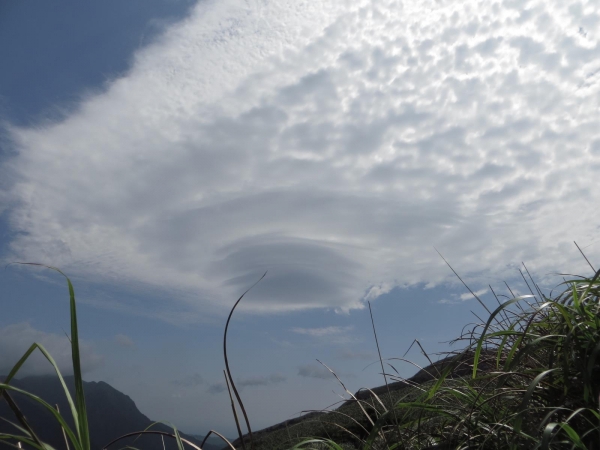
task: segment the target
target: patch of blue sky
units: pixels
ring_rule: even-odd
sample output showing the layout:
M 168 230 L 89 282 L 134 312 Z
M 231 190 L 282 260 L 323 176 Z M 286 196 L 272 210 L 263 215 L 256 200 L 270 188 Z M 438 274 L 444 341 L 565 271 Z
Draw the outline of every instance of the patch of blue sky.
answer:
M 0 58 L 3 68 L 0 72 L 0 114 L 3 119 L 18 125 L 30 125 L 40 120 L 61 117 L 77 106 L 82 95 L 100 90 L 111 80 L 124 74 L 130 68 L 135 51 L 152 42 L 167 25 L 185 17 L 196 2 L 192 0 L 108 0 L 100 2 L 82 2 L 67 0 L 59 3 L 22 0 L 0 3 Z

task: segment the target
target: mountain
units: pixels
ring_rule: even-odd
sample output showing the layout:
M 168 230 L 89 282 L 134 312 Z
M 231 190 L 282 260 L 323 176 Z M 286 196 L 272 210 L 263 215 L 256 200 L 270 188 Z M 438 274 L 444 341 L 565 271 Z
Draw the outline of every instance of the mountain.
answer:
M 131 398 L 104 382 L 87 382 L 83 381 L 86 400 L 92 450 L 99 450 L 114 439 L 128 433 L 144 430 L 154 422 L 141 413 Z M 65 450 L 65 442 L 61 429 L 49 412 L 36 402 L 18 393 L 10 393 L 13 399 L 24 414 L 33 429 L 42 441 L 48 443 L 57 450 Z M 55 376 L 31 376 L 20 379 L 13 379 L 10 384 L 40 397 L 53 406 L 58 405 L 61 413 L 73 430 L 73 419 L 60 382 Z M 108 448 L 116 450 L 128 445 L 145 450 L 163 450 L 163 441 L 158 435 L 140 436 L 134 443 L 134 437 L 124 439 Z M 6 401 L 0 398 L 0 417 L 17 424 L 15 416 Z M 0 432 L 15 433 L 15 428 L 0 419 Z M 201 443 L 202 436 L 192 436 L 181 433 L 182 438 L 187 439 L 199 447 Z M 164 441 L 166 450 L 177 450 L 175 439 L 165 437 Z M 72 376 L 66 376 L 65 381 L 74 399 L 74 380 Z M 173 432 L 168 426 L 160 424 L 153 427 L 151 430 Z M 204 445 L 203 450 L 217 450 L 223 446 L 212 443 Z M 10 448 L 7 444 L 0 442 L 0 449 Z

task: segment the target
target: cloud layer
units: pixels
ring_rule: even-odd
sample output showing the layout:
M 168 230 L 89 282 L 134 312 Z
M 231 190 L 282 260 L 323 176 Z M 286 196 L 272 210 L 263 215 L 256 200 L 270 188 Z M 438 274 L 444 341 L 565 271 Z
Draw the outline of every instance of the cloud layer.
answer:
M 263 376 L 243 377 L 238 379 L 235 383 L 236 387 L 240 389 L 248 387 L 263 387 L 278 384 L 286 381 L 287 377 L 278 373 L 267 376 Z M 227 384 L 223 381 L 210 384 L 207 392 L 215 394 L 227 391 Z
M 13 367 L 26 352 L 33 343 L 41 344 L 52 356 L 63 375 L 72 374 L 71 346 L 67 336 L 44 332 L 35 328 L 27 322 L 8 325 L 0 329 L 0 375 L 7 375 Z M 35 350 L 19 371 L 17 377 L 33 375 L 55 374 L 54 368 L 39 350 Z M 88 372 L 100 366 L 104 360 L 103 356 L 98 354 L 93 347 L 84 342 L 80 342 L 81 366 L 83 373 Z
M 584 268 L 571 241 L 593 245 L 598 232 L 597 206 L 600 196 L 593 183 L 600 171 L 599 89 L 600 85 L 600 9 L 594 2 L 483 1 L 277 2 L 201 2 L 188 19 L 170 28 L 159 42 L 137 53 L 131 72 L 109 84 L 106 90 L 88 97 L 64 121 L 27 128 L 8 127 L 17 155 L 3 168 L 15 176 L 4 194 L 10 204 L 10 224 L 16 232 L 9 258 L 45 262 L 104 281 L 138 283 L 183 289 L 194 294 L 186 299 L 192 308 L 226 305 L 268 269 L 249 306 L 257 311 L 284 311 L 323 307 L 349 310 L 401 284 L 441 282 L 449 274 L 432 247 L 440 249 L 465 275 L 507 277 L 522 259 L 537 273 Z M 590 258 L 600 259 L 600 247 L 592 245 L 585 250 Z

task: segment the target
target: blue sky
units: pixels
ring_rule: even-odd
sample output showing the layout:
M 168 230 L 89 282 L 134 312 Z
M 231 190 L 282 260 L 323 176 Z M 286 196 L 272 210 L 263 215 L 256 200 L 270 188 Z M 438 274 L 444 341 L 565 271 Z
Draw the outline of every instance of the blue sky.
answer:
M 545 289 L 556 285 L 555 272 L 586 273 L 587 267 L 572 242 L 577 241 L 592 261 L 599 261 L 596 178 L 600 169 L 600 9 L 594 2 L 492 1 L 438 1 L 318 2 L 130 0 L 85 4 L 64 1 L 60 6 L 24 1 L 0 4 L 0 82 L 0 256 L 4 262 L 27 261 L 57 265 L 72 277 L 78 297 L 87 380 L 105 380 L 132 397 L 147 416 L 171 421 L 187 432 L 203 433 L 212 428 L 234 435 L 234 426 L 222 382 L 221 336 L 227 312 L 239 295 L 267 270 L 267 277 L 248 295 L 231 324 L 231 364 L 256 429 L 290 418 L 301 410 L 323 408 L 338 401 L 339 386 L 315 361 L 316 357 L 336 369 L 351 389 L 382 384 L 375 349 L 366 302 L 371 300 L 384 357 L 400 357 L 417 337 L 430 352 L 440 351 L 468 323 L 485 312 L 456 279 L 434 249 L 440 250 L 488 305 L 495 302 L 487 285 L 505 295 L 504 279 L 524 294 L 517 270 L 523 260 Z M 66 283 L 49 271 L 11 266 L 1 272 L 0 362 L 15 360 L 34 339 L 46 344 L 63 367 L 68 368 Z M 50 372 L 38 359 L 25 368 L 31 374 Z M 421 364 L 425 359 L 413 349 L 410 357 Z M 412 367 L 399 365 L 402 375 L 412 375 Z

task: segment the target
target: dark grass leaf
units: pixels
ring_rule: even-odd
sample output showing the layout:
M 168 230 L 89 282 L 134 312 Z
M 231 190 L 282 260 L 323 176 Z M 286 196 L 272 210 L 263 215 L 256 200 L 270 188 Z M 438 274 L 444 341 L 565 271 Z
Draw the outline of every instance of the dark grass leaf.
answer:
M 221 434 L 213 430 L 210 430 L 204 438 L 202 442 L 200 447 L 202 448 L 211 434 L 215 434 L 217 436 L 227 444 L 230 449 L 235 450 L 235 448 L 231 442 Z
M 0 383 L 0 389 L 4 389 L 12 391 L 17 392 L 33 400 L 42 406 L 47 410 L 53 415 L 55 419 L 65 431 L 67 435 L 72 443 L 75 449 L 79 450 L 83 450 L 81 445 L 79 441 L 62 416 L 49 404 L 39 397 L 26 391 L 20 389 L 8 384 Z

